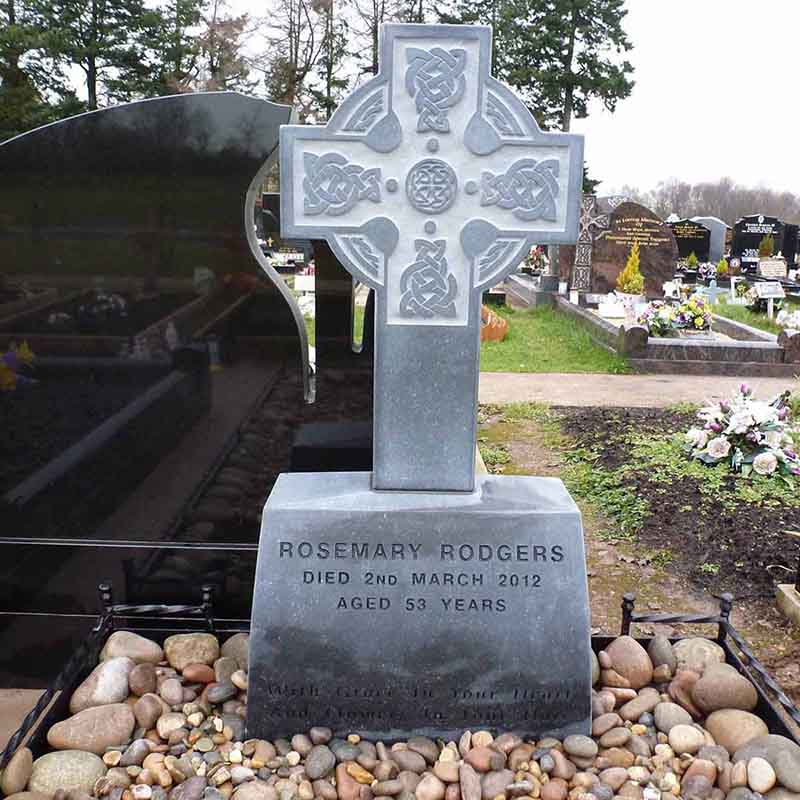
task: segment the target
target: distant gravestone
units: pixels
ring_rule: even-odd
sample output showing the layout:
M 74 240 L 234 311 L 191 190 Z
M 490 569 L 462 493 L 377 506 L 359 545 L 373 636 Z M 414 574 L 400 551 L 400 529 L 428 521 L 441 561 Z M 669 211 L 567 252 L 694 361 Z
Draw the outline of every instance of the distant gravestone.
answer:
M 347 269 L 376 290 L 374 473 L 281 474 L 264 509 L 250 641 L 247 736 L 272 737 L 327 724 L 339 735 L 354 732 L 373 738 L 396 739 L 415 732 L 450 739 L 469 726 L 510 728 L 528 736 L 590 732 L 590 636 L 586 571 L 580 515 L 560 480 L 474 475 L 480 293 L 514 269 L 535 241 L 575 242 L 582 167 L 582 139 L 573 135 L 541 133 L 527 108 L 510 90 L 490 77 L 491 30 L 487 27 L 394 24 L 382 26 L 379 74 L 342 103 L 325 128 L 286 126 L 281 133 L 282 233 L 291 236 L 326 236 Z
M 727 239 L 730 228 L 723 220 L 715 217 L 708 217 L 696 216 L 691 220 L 702 225 L 710 231 L 709 255 L 708 260 L 713 263 L 718 263 L 725 255 L 727 251 Z
M 661 297 L 663 283 L 673 277 L 678 257 L 678 246 L 670 227 L 653 212 L 638 203 L 626 200 L 611 210 L 609 228 L 597 235 L 593 253 L 591 288 L 593 292 L 604 293 L 615 290 L 617 277 L 624 267 L 634 242 L 638 242 L 640 249 L 640 269 L 645 281 L 645 293 L 649 296 Z
M 680 259 L 687 259 L 693 252 L 700 262 L 708 262 L 710 258 L 711 230 L 695 220 L 683 219 L 675 222 L 667 223 L 675 238 Z
M 732 255 L 740 260 L 743 265 L 756 265 L 759 260 L 759 244 L 765 236 L 771 235 L 774 240 L 774 253 L 776 254 L 783 249 L 784 223 L 777 218 L 763 215 L 751 215 L 740 219 L 736 223 L 733 230 Z

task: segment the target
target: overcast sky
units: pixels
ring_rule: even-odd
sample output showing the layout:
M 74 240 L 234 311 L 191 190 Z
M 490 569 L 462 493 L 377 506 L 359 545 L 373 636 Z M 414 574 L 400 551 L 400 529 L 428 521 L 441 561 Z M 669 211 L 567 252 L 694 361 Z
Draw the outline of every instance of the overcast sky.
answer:
M 596 104 L 587 119 L 575 121 L 573 130 L 586 135 L 586 155 L 592 176 L 603 180 L 601 191 L 608 194 L 626 183 L 647 190 L 664 178 L 675 177 L 692 182 L 717 179 L 726 175 L 745 185 L 759 185 L 800 193 L 800 87 L 798 79 L 800 60 L 800 0 L 628 0 L 625 27 L 635 47 L 628 57 L 635 66 L 635 85 L 631 97 L 621 102 L 613 114 Z M 269 4 L 262 0 L 231 0 L 232 7 L 259 16 Z

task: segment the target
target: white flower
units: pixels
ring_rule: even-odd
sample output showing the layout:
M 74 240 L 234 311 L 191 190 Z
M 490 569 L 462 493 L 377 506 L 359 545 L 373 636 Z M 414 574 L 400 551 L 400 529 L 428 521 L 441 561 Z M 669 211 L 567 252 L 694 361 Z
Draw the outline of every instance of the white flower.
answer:
M 774 449 L 779 448 L 783 442 L 784 436 L 779 430 L 770 430 L 763 434 L 763 439 L 767 446 Z
M 749 402 L 749 412 L 756 425 L 777 420 L 777 412 L 775 408 L 767 403 L 762 401 L 753 401 Z
M 744 411 L 738 411 L 731 415 L 726 432 L 726 433 L 745 434 L 754 423 L 753 417 L 748 413 Z
M 723 436 L 720 436 L 708 441 L 707 452 L 711 457 L 718 459 L 726 457 L 730 451 L 731 445 L 727 438 Z
M 708 441 L 708 432 L 699 428 L 692 428 L 685 434 L 684 439 L 685 443 L 692 446 L 694 448 L 701 449 L 705 447 Z
M 776 456 L 770 452 L 763 452 L 756 456 L 753 461 L 753 468 L 759 475 L 770 475 L 776 470 L 778 462 Z

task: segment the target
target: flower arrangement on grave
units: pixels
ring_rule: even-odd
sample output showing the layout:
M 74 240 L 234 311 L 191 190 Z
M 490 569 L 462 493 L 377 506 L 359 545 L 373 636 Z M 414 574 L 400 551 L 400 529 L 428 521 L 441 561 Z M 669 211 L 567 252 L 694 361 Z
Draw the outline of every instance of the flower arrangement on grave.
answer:
M 630 253 L 625 267 L 617 277 L 616 286 L 617 291 L 624 294 L 635 295 L 642 295 L 644 288 L 644 279 L 640 269 L 640 250 L 638 242 L 634 242 L 631 247 Z
M 745 281 L 741 281 L 736 284 L 735 291 L 737 298 L 746 298 L 751 290 L 749 284 Z
M 705 331 L 710 329 L 712 318 L 711 307 L 706 298 L 698 294 L 694 294 L 674 308 L 673 312 L 674 326 L 679 329 L 690 331 Z
M 697 267 L 700 278 L 707 281 L 716 278 L 717 274 L 717 269 L 715 264 L 708 262 L 704 262 Z
M 773 234 L 766 234 L 761 240 L 758 247 L 758 253 L 760 258 L 771 258 L 774 254 L 775 244 Z
M 684 436 L 684 450 L 690 457 L 711 465 L 727 463 L 731 470 L 747 477 L 754 472 L 762 476 L 777 475 L 788 481 L 794 476 L 800 475 L 800 462 L 789 431 L 790 410 L 788 403 L 790 392 L 786 391 L 769 403 L 755 399 L 752 388 L 743 383 L 731 400 L 718 402 L 700 409 L 697 415 L 701 425 L 691 428 Z
M 800 309 L 791 311 L 785 310 L 781 310 L 776 314 L 775 322 L 780 326 L 789 329 L 796 330 L 800 330 Z
M 35 357 L 27 342 L 23 341 L 21 345 L 12 344 L 0 360 L 0 392 L 15 391 L 18 385 L 36 383 L 27 373 L 32 369 Z
M 637 319 L 637 324 L 647 327 L 651 336 L 658 337 L 663 337 L 673 335 L 675 328 L 674 312 L 676 307 L 662 300 L 656 300 L 649 303 Z
M 729 275 L 729 266 L 727 261 L 725 258 L 721 258 L 716 266 L 716 273 L 717 277 L 725 277 Z

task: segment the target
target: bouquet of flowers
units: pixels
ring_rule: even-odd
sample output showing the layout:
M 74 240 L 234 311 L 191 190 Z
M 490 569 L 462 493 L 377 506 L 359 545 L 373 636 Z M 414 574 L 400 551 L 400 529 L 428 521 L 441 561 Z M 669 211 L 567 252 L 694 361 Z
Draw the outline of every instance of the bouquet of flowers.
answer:
M 746 281 L 740 281 L 736 283 L 735 290 L 736 295 L 738 298 L 747 297 L 751 289 Z
M 684 450 L 690 457 L 708 464 L 727 463 L 732 471 L 739 472 L 747 478 L 753 471 L 763 476 L 778 475 L 788 481 L 793 476 L 800 475 L 800 460 L 794 449 L 788 423 L 790 411 L 787 404 L 789 392 L 785 392 L 769 403 L 755 399 L 752 389 L 743 383 L 732 399 L 704 407 L 697 414 L 702 425 L 690 429 L 684 436 Z
M 695 331 L 710 330 L 712 318 L 711 308 L 707 300 L 702 295 L 694 294 L 679 304 L 673 311 L 674 326 L 678 328 Z
M 785 310 L 780 310 L 776 316 L 776 323 L 782 327 L 795 330 L 800 330 L 800 310 L 789 311 Z
M 710 280 L 717 277 L 717 270 L 716 265 L 709 262 L 704 262 L 698 266 L 698 272 L 700 277 L 705 280 Z
M 637 324 L 647 327 L 651 336 L 658 336 L 662 337 L 671 335 L 675 328 L 674 319 L 674 311 L 675 307 L 663 301 L 656 300 L 649 303 L 637 319 Z

